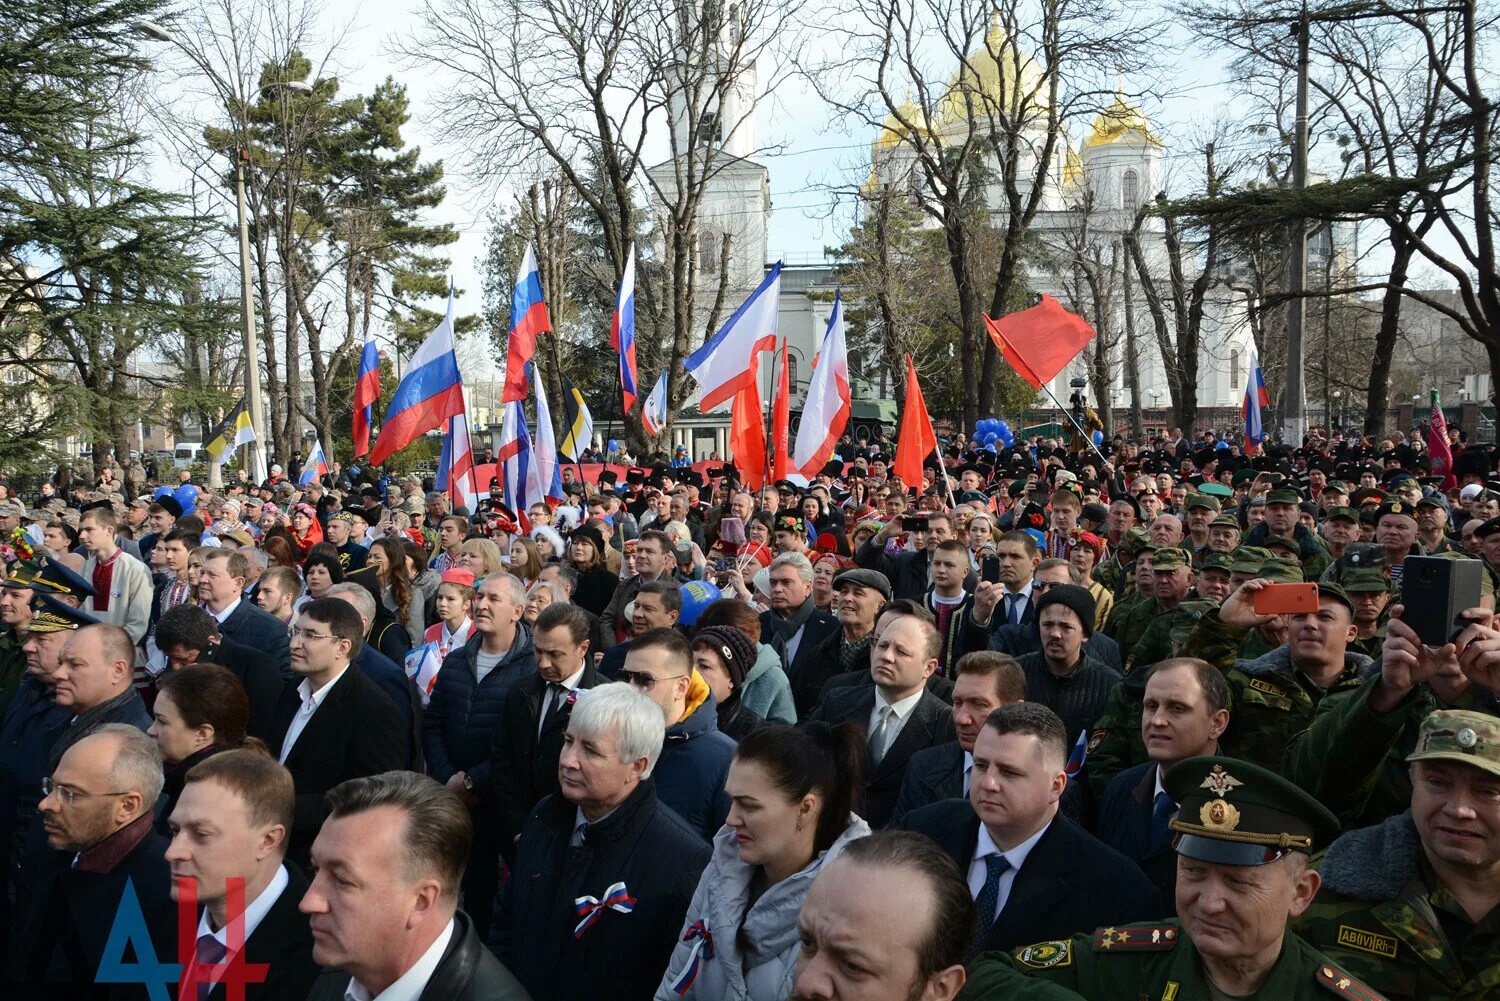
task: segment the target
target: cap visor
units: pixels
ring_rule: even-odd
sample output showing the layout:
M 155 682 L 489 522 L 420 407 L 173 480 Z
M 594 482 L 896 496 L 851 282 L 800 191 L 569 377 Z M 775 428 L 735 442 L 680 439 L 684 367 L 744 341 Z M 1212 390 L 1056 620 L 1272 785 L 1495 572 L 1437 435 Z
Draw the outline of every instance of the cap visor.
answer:
M 1192 834 L 1180 834 L 1174 847 L 1177 854 L 1200 861 L 1226 865 L 1243 866 L 1258 866 L 1273 862 L 1285 855 L 1289 851 L 1270 846 L 1220 840 Z

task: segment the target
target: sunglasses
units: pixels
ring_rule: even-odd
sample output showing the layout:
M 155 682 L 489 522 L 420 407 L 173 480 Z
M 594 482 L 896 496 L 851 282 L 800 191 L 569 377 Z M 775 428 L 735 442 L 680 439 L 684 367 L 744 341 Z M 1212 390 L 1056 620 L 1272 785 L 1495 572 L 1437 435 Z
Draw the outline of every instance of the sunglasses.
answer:
M 650 692 L 658 683 L 671 681 L 688 676 L 686 675 L 676 675 L 658 679 L 646 672 L 623 670 L 617 672 L 617 680 L 637 688 L 644 692 Z

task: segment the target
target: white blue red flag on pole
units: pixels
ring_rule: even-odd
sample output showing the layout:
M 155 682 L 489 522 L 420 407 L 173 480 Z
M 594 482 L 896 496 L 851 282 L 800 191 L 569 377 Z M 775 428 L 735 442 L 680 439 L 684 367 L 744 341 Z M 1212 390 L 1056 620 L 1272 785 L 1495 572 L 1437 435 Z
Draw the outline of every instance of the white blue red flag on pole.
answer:
M 777 261 L 758 287 L 734 313 L 721 329 L 685 360 L 684 367 L 699 385 L 698 408 L 703 414 L 730 402 L 736 393 L 757 378 L 759 351 L 775 348 L 779 301 L 779 279 L 783 263 Z
M 476 512 L 479 499 L 468 417 L 466 411 L 449 419 L 448 431 L 444 438 L 434 485 L 436 490 L 448 494 L 454 507 L 462 507 L 471 515 Z
M 635 252 L 633 244 L 629 252 L 619 291 L 611 329 L 611 344 L 619 358 L 619 368 L 623 402 L 623 412 L 628 412 L 638 397 L 635 343 L 634 295 Z
M 325 454 L 320 439 L 315 439 L 313 448 L 303 463 L 299 478 L 299 486 L 306 486 L 328 473 L 328 467 Z
M 1264 411 L 1270 408 L 1270 398 L 1263 379 L 1263 374 L 1252 345 L 1249 358 L 1249 372 L 1242 410 L 1245 423 L 1245 454 L 1252 455 L 1258 452 L 1265 438 L 1264 419 Z
M 539 481 L 544 489 L 543 497 L 552 508 L 561 503 L 564 498 L 561 484 L 559 460 L 550 408 L 543 380 L 532 364 L 530 373 L 535 395 L 536 418 L 538 426 L 535 443 L 535 450 Z
M 373 335 L 367 332 L 360 358 L 354 391 L 353 412 L 354 457 L 358 458 L 368 454 L 370 447 L 370 435 L 373 419 L 373 407 L 380 394 L 379 378 L 380 372 L 379 357 Z
M 1086 763 L 1088 752 L 1089 731 L 1085 728 L 1079 735 L 1065 765 L 1065 772 L 1070 780 L 1074 779 Z
M 453 332 L 454 294 L 451 282 L 445 317 L 418 348 L 394 393 L 377 441 L 370 455 L 370 465 L 379 465 L 391 455 L 406 447 L 426 432 L 440 428 L 452 417 L 464 412 L 462 385 L 455 354 Z
M 545 502 L 545 486 L 540 478 L 522 402 L 517 401 L 503 405 L 501 436 L 497 459 L 499 466 L 505 503 L 514 510 L 525 528 L 529 531 L 527 512 L 531 504 Z
M 665 428 L 667 407 L 667 373 L 663 371 L 643 406 L 642 421 L 645 431 L 652 436 L 660 433 Z
M 810 481 L 832 456 L 848 422 L 851 409 L 851 394 L 848 371 L 841 294 L 836 292 L 834 305 L 814 366 L 792 454 L 792 469 Z
M 532 361 L 537 345 L 538 335 L 551 329 L 536 259 L 532 245 L 528 242 L 513 290 L 511 320 L 505 374 L 501 403 L 523 400 L 526 395 L 526 365 Z

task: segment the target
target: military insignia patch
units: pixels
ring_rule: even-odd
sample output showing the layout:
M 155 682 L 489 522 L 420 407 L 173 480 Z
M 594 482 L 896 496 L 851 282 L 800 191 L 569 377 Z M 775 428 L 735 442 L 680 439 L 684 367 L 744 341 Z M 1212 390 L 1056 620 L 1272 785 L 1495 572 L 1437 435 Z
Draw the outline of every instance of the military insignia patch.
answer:
M 1240 813 L 1233 805 L 1221 799 L 1215 799 L 1205 803 L 1200 810 L 1200 818 L 1204 827 L 1217 830 L 1232 831 L 1237 828 L 1240 818 Z
M 1175 948 L 1179 935 L 1177 927 L 1151 924 L 1136 924 L 1119 927 L 1106 927 L 1095 930 L 1091 945 L 1096 952 L 1147 951 L 1163 951 Z
M 1248 685 L 1253 689 L 1261 692 L 1279 697 L 1286 697 L 1286 692 L 1279 687 L 1263 681 L 1259 679 L 1251 678 Z
M 1025 966 L 1035 969 L 1047 969 L 1067 966 L 1071 964 L 1071 941 L 1059 940 L 1034 944 L 1026 947 L 1017 954 L 1017 960 Z
M 1107 736 L 1107 730 L 1098 730 L 1091 735 L 1087 745 L 1087 752 L 1092 754 Z
M 1322 986 L 1337 995 L 1350 1001 L 1380 1001 L 1383 996 L 1339 969 L 1330 965 L 1324 965 L 1319 968 L 1315 979 Z
M 1161 1001 L 1175 1001 L 1180 987 L 1179 983 L 1175 981 L 1168 981 L 1161 997 Z
M 1346 925 L 1339 925 L 1337 939 L 1338 945 L 1392 959 L 1396 958 L 1398 951 L 1398 940 L 1394 937 Z
M 1220 765 L 1216 764 L 1201 784 L 1200 788 L 1206 788 L 1222 798 L 1231 790 L 1244 784 L 1232 776 Z

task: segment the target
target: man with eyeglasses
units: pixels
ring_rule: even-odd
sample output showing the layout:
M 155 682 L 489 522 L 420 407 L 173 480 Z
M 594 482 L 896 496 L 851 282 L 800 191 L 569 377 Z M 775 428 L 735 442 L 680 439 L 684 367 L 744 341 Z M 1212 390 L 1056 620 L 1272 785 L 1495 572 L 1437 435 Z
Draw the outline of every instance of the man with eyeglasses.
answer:
M 730 803 L 724 787 L 736 743 L 717 728 L 717 708 L 711 689 L 692 667 L 691 646 L 681 634 L 671 629 L 652 629 L 634 637 L 618 677 L 649 697 L 664 712 L 665 742 L 654 771 L 658 797 L 704 837 L 710 841 L 726 819 Z
M 34 892 L 17 901 L 18 920 L 5 978 L 13 984 L 48 985 L 55 997 L 96 990 L 95 979 L 124 891 L 130 886 L 151 931 L 161 932 L 171 928 L 170 870 L 164 856 L 168 841 L 153 829 L 153 808 L 165 781 L 155 741 L 134 726 L 118 723 L 105 725 L 69 747 L 42 786 L 43 798 L 36 805 L 48 846 L 29 863 L 36 868 Z
M 407 738 L 398 710 L 382 690 L 359 670 L 348 670 L 363 641 L 363 623 L 352 605 L 338 598 L 327 597 L 306 602 L 294 622 L 290 638 L 291 664 L 300 679 L 284 688 L 270 731 L 269 748 L 292 774 L 296 793 L 293 825 L 286 856 L 301 866 L 307 865 L 311 845 L 327 812 L 324 794 L 345 780 L 406 767 Z

